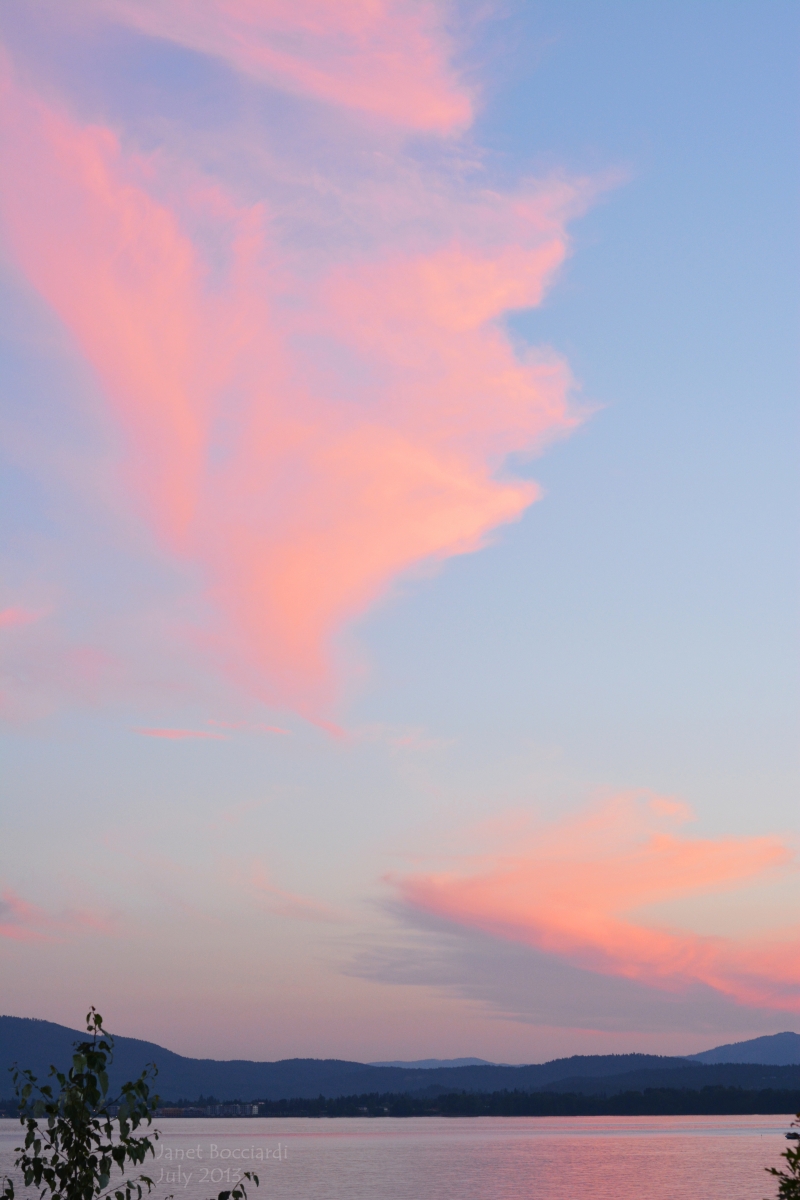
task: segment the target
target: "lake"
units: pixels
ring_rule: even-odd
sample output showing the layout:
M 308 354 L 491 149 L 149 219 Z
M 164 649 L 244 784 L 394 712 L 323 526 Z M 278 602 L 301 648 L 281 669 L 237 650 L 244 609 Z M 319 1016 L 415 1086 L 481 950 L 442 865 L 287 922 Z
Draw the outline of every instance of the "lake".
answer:
M 791 1117 L 756 1116 L 748 1117 L 523 1118 L 161 1119 L 157 1158 L 147 1169 L 157 1183 L 152 1200 L 174 1194 L 176 1200 L 206 1200 L 235 1181 L 237 1171 L 253 1166 L 261 1179 L 261 1187 L 251 1195 L 269 1200 L 519 1200 L 730 1200 L 759 1200 L 777 1195 L 776 1182 L 762 1170 L 766 1165 L 779 1165 Z M 9 1172 L 21 1130 L 17 1121 L 3 1119 L 0 1123 L 0 1173 Z

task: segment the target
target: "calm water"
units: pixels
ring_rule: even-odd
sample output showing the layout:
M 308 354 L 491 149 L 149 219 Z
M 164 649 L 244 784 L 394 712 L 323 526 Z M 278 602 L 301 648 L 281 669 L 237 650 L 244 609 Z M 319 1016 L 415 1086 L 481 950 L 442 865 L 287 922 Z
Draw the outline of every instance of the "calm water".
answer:
M 777 1190 L 762 1168 L 779 1163 L 791 1117 L 749 1117 L 640 1118 L 308 1119 L 161 1119 L 157 1161 L 147 1169 L 156 1182 L 154 1200 L 173 1194 L 177 1200 L 204 1200 L 225 1187 L 241 1164 L 254 1166 L 262 1181 L 256 1196 L 268 1200 L 584 1200 L 758 1200 L 775 1196 Z M 0 1120 L 0 1173 L 9 1172 L 21 1128 L 16 1121 Z

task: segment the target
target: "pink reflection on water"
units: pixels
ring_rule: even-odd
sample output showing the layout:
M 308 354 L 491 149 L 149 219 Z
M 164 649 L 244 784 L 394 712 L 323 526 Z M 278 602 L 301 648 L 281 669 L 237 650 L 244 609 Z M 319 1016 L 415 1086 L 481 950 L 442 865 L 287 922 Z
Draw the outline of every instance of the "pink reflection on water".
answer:
M 269 1149 L 274 1153 L 252 1164 L 261 1176 L 261 1187 L 252 1193 L 252 1200 L 476 1200 L 740 1200 L 759 1200 L 776 1192 L 763 1168 L 779 1163 L 790 1116 L 749 1116 L 745 1117 L 303 1119 L 160 1120 L 162 1164 L 181 1168 L 181 1179 L 154 1189 L 153 1200 L 172 1192 L 177 1200 L 205 1200 L 222 1186 L 212 1173 L 242 1160 L 241 1149 Z M 0 1124 L 0 1173 L 8 1168 L 19 1125 L 4 1120 Z M 178 1153 L 193 1148 L 191 1161 Z

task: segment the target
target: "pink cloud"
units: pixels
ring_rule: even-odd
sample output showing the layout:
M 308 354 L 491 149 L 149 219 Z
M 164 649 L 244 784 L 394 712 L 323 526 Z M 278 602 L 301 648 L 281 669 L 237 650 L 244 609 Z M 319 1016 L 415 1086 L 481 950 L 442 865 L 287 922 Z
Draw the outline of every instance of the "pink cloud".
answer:
M 23 942 L 61 941 L 74 935 L 90 932 L 108 933 L 112 930 L 110 924 L 103 916 L 84 910 L 68 910 L 57 916 L 48 913 L 43 909 L 26 901 L 10 888 L 4 888 L 0 894 L 0 938 Z
M 0 629 L 14 628 L 27 625 L 36 622 L 43 614 L 39 611 L 34 612 L 21 607 L 10 607 L 0 610 Z
M 226 61 L 236 70 L 265 83 L 414 130 L 442 133 L 466 127 L 472 119 L 472 101 L 448 63 L 450 47 L 444 28 L 445 7 L 440 4 L 408 0 L 272 0 L 267 4 L 255 0 L 97 0 L 87 7 L 148 34 Z
M 338 922 L 343 919 L 333 908 L 326 904 L 308 897 L 286 891 L 275 886 L 269 882 L 264 868 L 259 864 L 255 864 L 251 872 L 250 881 L 253 892 L 268 908 L 273 915 L 302 920 L 328 922 Z
M 209 719 L 208 724 L 224 729 L 248 732 L 254 732 L 267 733 L 288 736 L 290 731 L 282 727 L 267 724 L 259 722 L 236 721 L 234 722 L 221 720 Z
M 423 752 L 445 748 L 454 744 L 454 739 L 433 736 L 423 728 L 395 726 L 383 724 L 372 724 L 354 731 L 355 740 L 381 742 L 395 751 Z
M 38 928 L 50 924 L 44 911 L 25 901 L 10 889 L 5 888 L 0 895 L 0 936 L 11 940 L 26 941 L 38 941 L 47 940 L 47 935 Z
M 207 731 L 165 728 L 137 728 L 135 732 L 148 737 L 170 740 L 204 739 L 209 740 L 226 740 L 226 735 Z
M 673 927 L 646 914 L 646 908 L 683 897 L 713 893 L 768 878 L 771 872 L 787 867 L 794 857 L 785 843 L 774 837 L 695 839 L 676 835 L 672 829 L 687 818 L 686 807 L 658 797 L 643 798 L 625 794 L 527 838 L 516 830 L 513 851 L 470 858 L 461 870 L 412 875 L 392 881 L 406 905 L 504 939 L 522 942 L 599 973 L 627 977 L 661 989 L 681 989 L 693 982 L 701 982 L 743 1003 L 800 1012 L 800 928 L 776 929 L 772 935 L 753 940 L 701 935 Z
M 4 81 L 3 152 L 8 168 L 0 202 L 11 249 L 21 269 L 58 314 L 95 371 L 127 447 L 121 484 L 168 551 L 199 571 L 216 618 L 190 635 L 240 685 L 267 702 L 286 704 L 318 718 L 335 697 L 330 645 L 340 629 L 384 595 L 401 573 L 481 548 L 500 524 L 516 520 L 540 494 L 535 484 L 501 475 L 507 454 L 534 451 L 575 428 L 578 418 L 567 402 L 571 378 L 564 362 L 547 352 L 518 357 L 497 320 L 507 308 L 537 305 L 568 249 L 564 222 L 587 198 L 589 186 L 557 180 L 508 199 L 484 192 L 455 207 L 409 246 L 396 238 L 378 259 L 322 256 L 315 271 L 279 247 L 262 207 L 242 209 L 216 185 L 185 182 L 186 174 L 174 171 L 170 206 L 157 197 L 168 162 L 124 153 L 117 137 L 104 126 L 81 126 L 14 84 L 8 72 Z M 229 268 L 221 281 L 192 239 L 199 220 Z M 331 346 L 336 368 L 306 345 Z
M 50 622 L 39 624 L 37 613 L 28 619 L 5 626 L 20 633 L 4 639 L 0 647 L 0 718 L 14 722 L 44 716 L 65 699 L 83 704 L 96 705 L 103 696 L 115 691 L 119 684 L 119 662 L 110 652 L 97 646 L 73 642 Z
M 269 800 L 253 800 L 240 802 L 220 811 L 217 815 L 217 819 L 210 823 L 210 828 L 215 831 L 227 826 L 234 826 L 253 813 L 267 807 Z

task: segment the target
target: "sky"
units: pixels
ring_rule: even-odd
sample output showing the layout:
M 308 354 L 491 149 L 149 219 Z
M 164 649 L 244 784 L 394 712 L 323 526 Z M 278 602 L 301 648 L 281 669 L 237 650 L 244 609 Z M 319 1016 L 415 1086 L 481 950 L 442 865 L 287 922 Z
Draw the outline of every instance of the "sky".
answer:
M 0 461 L 0 963 L 0 1009 L 77 1026 L 92 1003 L 113 1030 L 199 1057 L 399 1059 L 472 1055 L 512 1063 L 594 1051 L 679 1053 L 800 1026 L 800 806 L 798 802 L 798 192 L 796 64 L 800 11 L 791 0 L 678 0 L 670 4 L 370 0 L 35 0 L 0 12 Z

